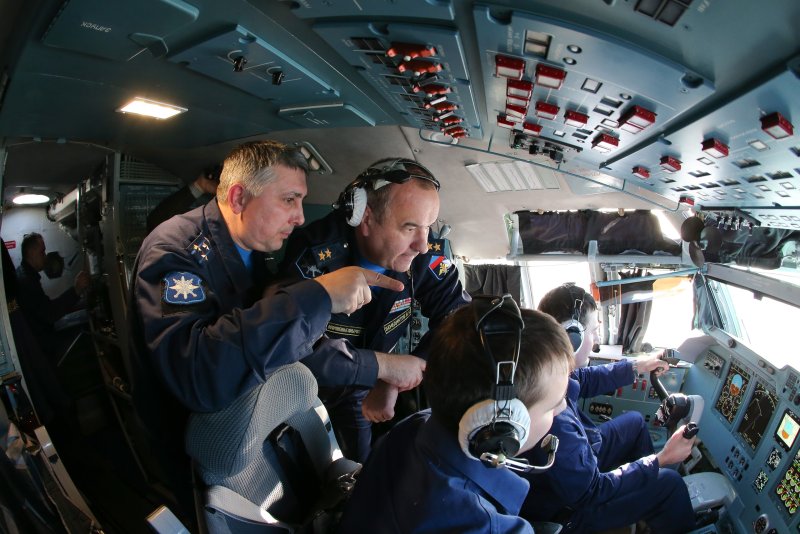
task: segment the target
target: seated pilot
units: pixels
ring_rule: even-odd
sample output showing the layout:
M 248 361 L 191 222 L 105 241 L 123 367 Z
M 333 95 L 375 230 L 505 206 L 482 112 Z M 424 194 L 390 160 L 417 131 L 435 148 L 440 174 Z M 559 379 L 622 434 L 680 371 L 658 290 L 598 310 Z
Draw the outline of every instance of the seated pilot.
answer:
M 572 361 L 570 343 L 559 325 L 546 315 L 533 310 L 520 310 L 510 296 L 500 297 L 479 296 L 444 320 L 435 334 L 423 383 L 431 408 L 413 415 L 398 424 L 379 440 L 363 469 L 345 509 L 340 527 L 342 533 L 435 532 L 533 532 L 531 525 L 517 514 L 530 486 L 528 482 L 508 470 L 514 454 L 529 449 L 547 433 L 554 416 L 564 409 L 564 396 Z
M 575 369 L 570 377 L 565 409 L 553 421 L 552 432 L 559 440 L 559 449 L 553 467 L 541 476 L 529 477 L 532 487 L 520 515 L 531 521 L 557 521 L 565 523 L 564 532 L 593 532 L 626 526 L 642 519 L 656 533 L 684 533 L 694 529 L 694 516 L 687 488 L 677 471 L 660 467 L 682 462 L 689 454 L 694 440 L 682 438 L 683 426 L 670 437 L 662 451 L 656 454 L 645 421 L 639 412 L 627 412 L 597 427 L 583 412 L 578 403 L 578 398 L 588 398 L 632 384 L 639 373 L 663 372 L 668 365 L 655 357 L 621 361 L 613 364 L 587 367 L 589 351 L 597 340 L 598 323 L 596 302 L 590 294 L 573 284 L 565 284 L 548 292 L 541 300 L 539 310 L 553 316 L 567 332 L 574 348 Z M 532 464 L 542 459 L 537 448 L 524 455 Z

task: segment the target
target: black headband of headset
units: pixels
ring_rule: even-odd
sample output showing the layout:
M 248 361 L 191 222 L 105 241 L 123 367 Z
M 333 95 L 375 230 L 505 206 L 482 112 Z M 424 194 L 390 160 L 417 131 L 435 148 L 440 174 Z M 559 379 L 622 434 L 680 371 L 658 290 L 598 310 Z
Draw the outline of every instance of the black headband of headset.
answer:
M 522 331 L 524 324 L 519 307 L 509 293 L 502 296 L 474 295 L 472 303 L 476 329 L 479 334 L 484 352 L 496 364 L 495 391 L 493 396 L 495 400 L 507 400 L 515 398 L 514 385 L 514 375 L 521 348 Z M 491 347 L 493 339 L 511 335 L 516 336 L 516 343 L 511 358 L 498 359 Z
M 440 189 L 440 183 L 429 170 L 420 164 L 408 159 L 399 158 L 370 167 L 358 176 L 347 188 L 362 187 L 368 184 L 372 184 L 374 189 L 379 189 L 374 184 L 379 180 L 383 180 L 389 183 L 400 184 L 404 183 L 413 178 L 419 179 L 433 184 L 437 191 Z

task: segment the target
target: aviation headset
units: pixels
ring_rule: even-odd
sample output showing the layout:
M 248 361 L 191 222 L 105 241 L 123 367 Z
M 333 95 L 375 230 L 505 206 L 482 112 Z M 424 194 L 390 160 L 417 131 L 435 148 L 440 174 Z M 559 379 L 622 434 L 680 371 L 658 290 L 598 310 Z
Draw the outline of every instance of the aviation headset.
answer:
M 402 184 L 413 178 L 420 179 L 432 183 L 438 192 L 440 187 L 439 183 L 428 169 L 412 160 L 401 158 L 380 162 L 371 166 L 347 186 L 333 205 L 334 209 L 343 209 L 347 224 L 354 227 L 359 225 L 366 210 L 368 189 L 375 191 L 391 183 Z
M 459 440 L 462 450 L 469 456 L 480 460 L 493 467 L 503 465 L 506 458 L 514 456 L 526 440 L 530 429 L 530 419 L 527 407 L 515 395 L 514 377 L 519 356 L 524 323 L 518 306 L 509 293 L 501 296 L 478 295 L 473 297 L 472 304 L 476 329 L 479 334 L 483 351 L 493 364 L 495 376 L 491 399 L 486 399 L 470 407 L 464 414 L 459 423 Z M 516 337 L 513 354 L 500 354 L 492 350 L 493 341 L 509 336 Z
M 572 303 L 571 317 L 567 320 L 561 323 L 566 331 L 573 349 L 576 354 L 585 341 L 585 327 L 581 322 L 581 317 L 583 310 L 585 295 L 583 290 L 571 284 L 564 284 L 561 287 L 567 290 L 570 299 Z M 581 292 L 580 297 L 576 296 L 574 289 Z

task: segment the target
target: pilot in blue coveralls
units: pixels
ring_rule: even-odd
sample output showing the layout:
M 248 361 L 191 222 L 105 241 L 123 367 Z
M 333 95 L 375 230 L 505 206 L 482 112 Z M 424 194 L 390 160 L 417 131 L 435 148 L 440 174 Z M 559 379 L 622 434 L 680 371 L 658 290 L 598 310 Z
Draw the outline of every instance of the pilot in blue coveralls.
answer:
M 683 439 L 681 426 L 670 438 L 661 452 L 654 454 L 653 444 L 644 419 L 639 412 L 627 412 L 597 427 L 584 413 L 578 403 L 579 398 L 588 398 L 632 384 L 642 372 L 646 375 L 655 369 L 660 375 L 668 365 L 656 357 L 622 361 L 612 364 L 587 367 L 589 351 L 598 340 L 597 304 L 590 294 L 572 284 L 565 284 L 548 292 L 540 301 L 539 310 L 552 315 L 567 330 L 575 350 L 575 371 L 571 374 L 567 396 L 567 408 L 555 418 L 551 432 L 561 440 L 554 466 L 542 475 L 526 475 L 532 486 L 521 515 L 532 521 L 561 521 L 566 523 L 564 532 L 592 532 L 627 526 L 640 520 L 647 522 L 653 533 L 685 533 L 694 529 L 695 520 L 687 488 L 677 471 L 659 467 L 679 463 L 689 456 L 694 439 Z M 525 455 L 534 465 L 543 458 L 538 448 Z
M 268 278 L 264 252 L 277 251 L 296 226 L 303 223 L 302 199 L 306 196 L 307 160 L 296 150 L 278 142 L 262 141 L 245 144 L 233 150 L 225 160 L 216 199 L 183 215 L 176 216 L 158 226 L 144 241 L 135 262 L 129 309 L 134 373 L 134 403 L 148 431 L 178 500 L 188 498 L 181 491 L 188 488 L 188 458 L 183 451 L 183 434 L 188 411 L 208 412 L 221 409 L 264 379 L 276 368 L 309 354 L 334 313 L 353 313 L 371 299 L 370 285 L 382 286 L 388 295 L 402 289 L 402 284 L 390 279 L 375 280 L 375 273 L 355 267 L 294 285 L 267 297 L 261 297 Z M 189 500 L 183 500 L 183 508 L 191 511 Z
M 371 423 L 392 420 L 398 392 L 416 387 L 422 378 L 429 339 L 425 335 L 412 355 L 387 354 L 407 331 L 417 301 L 432 330 L 448 314 L 470 300 L 458 279 L 457 270 L 445 255 L 443 241 L 430 238 L 430 227 L 436 222 L 439 210 L 438 183 L 429 170 L 413 161 L 399 158 L 388 158 L 373 164 L 344 190 L 333 213 L 294 232 L 289 240 L 280 273 L 288 279 L 311 279 L 347 266 L 358 265 L 403 283 L 405 289 L 398 293 L 375 289 L 371 303 L 354 314 L 334 314 L 326 328 L 325 337 L 315 346 L 313 354 L 303 360 L 317 378 L 320 388 L 320 399 L 325 403 L 344 454 L 352 460 L 363 462 L 370 451 Z
M 486 297 L 476 297 L 472 303 L 457 310 L 440 325 L 433 337 L 424 384 L 431 408 L 406 418 L 380 438 L 362 471 L 344 510 L 339 530 L 342 534 L 432 532 L 486 534 L 533 533 L 532 525 L 518 515 L 529 488 L 528 481 L 515 474 L 503 463 L 484 462 L 476 458 L 484 452 L 501 450 L 512 455 L 515 446 L 523 452 L 539 441 L 548 431 L 555 415 L 565 408 L 564 396 L 572 363 L 571 348 L 563 330 L 547 315 L 534 310 L 519 310 L 509 295 L 501 308 L 488 311 L 480 306 Z M 516 369 L 511 376 L 513 387 L 511 404 L 496 401 L 498 362 L 510 363 L 516 350 L 518 354 Z M 485 328 L 479 335 L 481 322 L 498 324 L 497 314 L 505 313 L 509 304 L 516 308 L 516 328 L 523 326 L 521 338 L 507 330 L 494 335 L 487 335 L 494 327 Z M 507 417 L 494 418 L 498 407 Z M 494 338 L 486 342 L 488 354 L 481 341 L 482 337 Z M 520 434 L 505 433 L 513 425 Z

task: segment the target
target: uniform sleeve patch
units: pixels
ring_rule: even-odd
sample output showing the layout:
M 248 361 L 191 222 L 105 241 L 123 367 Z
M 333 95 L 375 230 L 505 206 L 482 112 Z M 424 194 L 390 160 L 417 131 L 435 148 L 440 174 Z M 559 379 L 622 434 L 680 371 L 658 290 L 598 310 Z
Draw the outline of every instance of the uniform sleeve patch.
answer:
M 452 265 L 452 261 L 445 256 L 431 255 L 429 261 L 429 268 L 432 273 L 436 278 L 440 280 L 447 274 L 449 270 Z
M 163 301 L 169 304 L 183 305 L 200 303 L 206 300 L 206 295 L 203 285 L 203 281 L 198 275 L 187 272 L 172 272 L 164 277 Z

